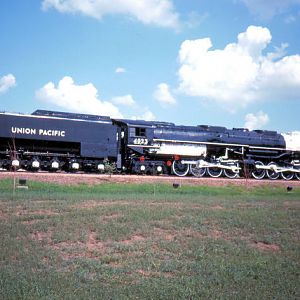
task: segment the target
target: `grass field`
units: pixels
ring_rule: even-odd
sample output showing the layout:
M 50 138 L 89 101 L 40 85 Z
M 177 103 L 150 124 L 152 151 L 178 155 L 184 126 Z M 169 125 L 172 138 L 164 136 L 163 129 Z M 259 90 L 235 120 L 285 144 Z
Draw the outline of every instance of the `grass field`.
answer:
M 175 189 L 170 185 L 137 185 L 113 184 L 64 186 L 29 182 L 29 189 L 12 192 L 12 180 L 2 180 L 0 184 L 0 299 L 295 299 L 300 298 L 299 282 L 300 272 L 300 190 L 296 188 L 290 193 L 281 187 L 247 188 L 230 186 L 221 188 L 183 186 Z

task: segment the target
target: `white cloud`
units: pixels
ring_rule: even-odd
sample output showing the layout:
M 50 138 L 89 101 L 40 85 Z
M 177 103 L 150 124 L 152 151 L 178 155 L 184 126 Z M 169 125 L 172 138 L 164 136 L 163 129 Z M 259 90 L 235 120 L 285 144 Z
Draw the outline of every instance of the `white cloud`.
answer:
M 122 67 L 118 67 L 117 69 L 116 67 L 115 73 L 125 73 L 126 71 L 126 69 Z
M 150 110 L 146 110 L 142 116 L 142 119 L 148 121 L 152 121 L 156 119 L 156 117 Z
M 9 74 L 0 78 L 0 94 L 3 93 L 4 93 L 16 85 L 16 80 L 14 76 L 15 75 Z
M 247 31 L 239 34 L 237 42 L 229 44 L 223 49 L 211 50 L 212 44 L 210 38 L 206 38 L 195 40 L 187 40 L 182 43 L 179 54 L 180 67 L 178 72 L 180 83 L 179 90 L 187 95 L 200 97 L 203 100 L 213 100 L 231 110 L 235 110 L 252 102 L 262 100 L 283 100 L 295 99 L 300 100 L 300 55 L 282 56 L 287 45 L 285 43 L 273 53 L 268 53 L 264 56 L 263 52 L 271 41 L 272 37 L 270 31 L 266 28 L 253 26 L 249 26 Z
M 104 15 L 120 14 L 132 17 L 145 24 L 151 24 L 164 27 L 178 28 L 179 22 L 179 17 L 175 10 L 172 0 L 95 0 L 44 0 L 42 3 L 42 9 L 46 10 L 52 7 L 62 13 L 80 13 L 87 16 L 101 20 Z
M 54 82 L 49 82 L 36 92 L 36 97 L 38 100 L 47 102 L 56 106 L 67 110 L 68 111 L 93 114 L 102 115 L 113 117 L 121 118 L 122 116 L 118 108 L 111 103 L 107 101 L 103 101 L 99 99 L 98 92 L 94 85 L 90 83 L 83 85 L 76 85 L 71 77 L 66 76 L 60 80 L 56 88 Z
M 112 98 L 111 102 L 117 105 L 132 106 L 136 103 L 135 102 L 132 96 L 133 95 L 124 95 L 126 96 L 121 96 Z
M 284 13 L 288 11 L 290 7 L 300 4 L 300 0 L 239 0 L 244 3 L 252 14 L 259 16 L 261 19 L 268 20 L 272 18 L 276 15 L 278 15 Z
M 250 113 L 245 116 L 245 123 L 244 127 L 250 129 L 248 130 L 260 129 L 264 127 L 269 121 L 269 116 L 265 113 L 261 111 L 255 114 L 251 113 Z
M 167 106 L 176 104 L 176 100 L 175 99 L 172 95 L 170 91 L 169 86 L 165 83 L 160 83 L 155 90 L 153 95 L 156 100 L 163 106 Z
M 138 116 L 132 116 L 131 119 L 134 120 L 139 120 L 152 121 L 156 119 L 155 115 L 147 108 L 146 108 L 144 112 L 143 111 L 142 115 Z

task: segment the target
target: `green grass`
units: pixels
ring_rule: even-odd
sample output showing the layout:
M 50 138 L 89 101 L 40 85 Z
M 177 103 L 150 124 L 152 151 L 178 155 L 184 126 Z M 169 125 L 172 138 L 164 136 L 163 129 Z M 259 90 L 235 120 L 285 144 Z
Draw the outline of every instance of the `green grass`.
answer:
M 272 187 L 249 188 L 229 186 L 217 188 L 200 186 L 185 186 L 175 189 L 171 185 L 157 184 L 138 185 L 120 184 L 83 185 L 69 186 L 29 182 L 29 189 L 12 191 L 12 180 L 2 180 L 0 185 L 0 299 L 295 299 L 300 298 L 299 284 L 300 262 L 300 189 L 296 188 L 288 194 L 284 188 Z

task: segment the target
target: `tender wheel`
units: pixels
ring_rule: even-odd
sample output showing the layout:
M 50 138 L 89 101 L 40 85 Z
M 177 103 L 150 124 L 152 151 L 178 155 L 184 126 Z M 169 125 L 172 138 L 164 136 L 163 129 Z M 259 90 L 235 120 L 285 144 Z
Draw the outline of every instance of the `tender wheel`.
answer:
M 215 167 L 210 167 L 212 168 L 207 168 L 207 172 L 210 177 L 216 178 L 220 177 L 223 173 L 223 169 Z
M 279 178 L 280 174 L 280 173 L 275 171 L 275 170 L 270 169 L 266 171 L 267 175 L 268 178 L 272 180 L 275 180 Z M 275 169 L 277 165 L 275 164 L 277 163 L 271 162 L 267 165 L 269 166 L 273 166 Z
M 199 168 L 195 165 L 190 165 L 190 171 L 193 176 L 198 177 L 202 177 L 204 176 L 206 172 L 206 168 Z
M 187 164 L 182 164 L 180 160 L 174 160 L 172 166 L 172 170 L 175 175 L 182 177 L 187 175 L 189 171 L 189 165 Z
M 294 173 L 292 172 L 281 172 L 281 177 L 285 180 L 289 180 L 293 179 L 294 175 Z
M 259 180 L 264 178 L 266 173 L 266 170 L 262 169 L 256 168 L 256 166 L 264 166 L 264 164 L 260 161 L 256 161 L 255 164 L 255 168 L 253 172 L 251 174 L 253 178 L 254 176 L 254 178 Z
M 78 163 L 76 160 L 72 160 L 74 161 L 70 161 L 69 164 L 69 169 L 71 172 L 75 172 L 79 171 L 80 167 L 79 161 Z
M 35 157 L 32 161 L 31 159 L 30 166 L 30 170 L 33 171 L 38 172 L 36 171 L 40 170 L 41 165 L 40 161 L 36 158 Z

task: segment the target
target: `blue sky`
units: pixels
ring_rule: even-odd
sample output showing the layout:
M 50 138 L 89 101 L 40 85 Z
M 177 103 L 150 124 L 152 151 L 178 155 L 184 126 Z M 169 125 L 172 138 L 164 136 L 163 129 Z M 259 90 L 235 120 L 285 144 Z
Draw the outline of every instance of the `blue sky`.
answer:
M 25 1 L 3 0 L 0 9 L 0 111 L 30 113 L 37 109 L 47 109 L 109 115 L 115 117 L 152 119 L 188 125 L 206 124 L 233 127 L 261 128 L 284 132 L 300 130 L 300 0 L 135 0 L 80 0 L 29 0 Z

